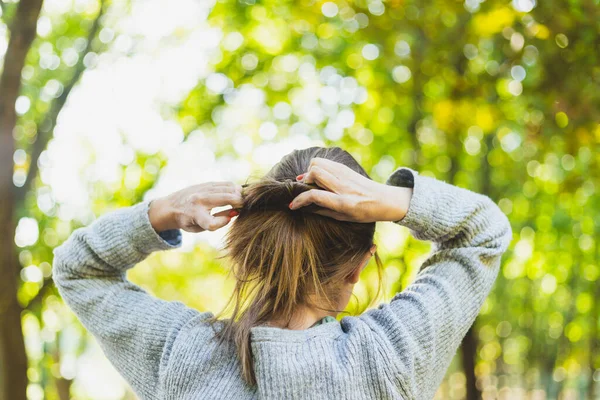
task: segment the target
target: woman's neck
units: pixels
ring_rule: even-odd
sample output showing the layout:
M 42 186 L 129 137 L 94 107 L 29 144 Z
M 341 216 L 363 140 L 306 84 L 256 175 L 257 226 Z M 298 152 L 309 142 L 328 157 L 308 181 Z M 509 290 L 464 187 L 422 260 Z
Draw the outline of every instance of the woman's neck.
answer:
M 295 311 L 288 324 L 287 319 L 272 320 L 267 323 L 267 326 L 269 326 L 293 330 L 303 330 L 309 328 L 326 316 L 336 317 L 338 313 L 336 312 L 330 312 L 322 310 L 307 308 L 309 307 L 303 307 Z
M 339 310 L 343 310 L 347 306 L 351 296 L 354 284 L 348 283 L 340 289 L 337 296 L 337 300 L 327 300 L 311 297 L 308 304 L 320 304 L 324 308 L 330 308 L 330 311 L 314 307 L 309 307 L 305 305 L 298 306 L 294 312 L 288 323 L 287 318 L 280 318 L 276 320 L 267 321 L 267 326 L 270 326 L 293 330 L 303 330 L 309 328 L 326 316 L 330 316 L 334 318 L 339 314 Z M 332 301 L 338 303 L 331 305 Z

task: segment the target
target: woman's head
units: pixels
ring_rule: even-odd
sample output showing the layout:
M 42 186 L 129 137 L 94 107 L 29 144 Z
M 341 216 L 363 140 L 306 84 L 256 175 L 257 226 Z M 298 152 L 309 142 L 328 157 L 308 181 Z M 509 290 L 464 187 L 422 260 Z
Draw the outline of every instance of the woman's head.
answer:
M 349 153 L 338 147 L 325 148 L 313 147 L 295 151 L 285 156 L 262 178 L 247 185 L 242 193 L 243 205 L 237 218 L 229 228 L 225 242 L 226 253 L 232 260 L 232 271 L 236 280 L 235 290 L 228 305 L 232 311 L 232 318 L 227 320 L 220 336 L 235 342 L 242 366 L 243 376 L 252 385 L 255 381 L 250 343 L 250 328 L 272 321 L 289 321 L 296 310 L 300 308 L 342 312 L 348 301 L 348 294 L 373 247 L 375 223 L 360 223 L 341 221 L 315 213 L 314 208 L 306 207 L 291 211 L 287 206 L 298 194 L 316 187 L 296 181 L 296 176 L 307 171 L 313 158 L 320 157 L 341 163 L 368 178 L 367 173 Z M 381 274 L 381 263 L 376 254 L 376 260 Z

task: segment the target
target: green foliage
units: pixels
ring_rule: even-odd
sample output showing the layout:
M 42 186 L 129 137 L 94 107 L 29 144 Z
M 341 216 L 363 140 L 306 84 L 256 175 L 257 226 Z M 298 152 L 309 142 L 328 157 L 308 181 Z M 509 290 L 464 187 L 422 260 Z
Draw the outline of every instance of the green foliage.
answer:
M 257 151 L 275 143 L 306 141 L 344 147 L 358 158 L 374 179 L 382 181 L 400 164 L 490 196 L 510 218 L 515 234 L 495 287 L 474 327 L 477 348 L 475 372 L 479 388 L 491 397 L 499 393 L 518 399 L 517 387 L 530 392 L 539 388 L 555 399 L 559 393 L 579 398 L 599 380 L 600 238 L 600 145 L 600 37 L 597 0 L 541 1 L 528 13 L 518 9 L 536 1 L 407 1 L 286 1 L 225 0 L 216 2 L 208 20 L 224 34 L 212 63 L 215 72 L 200 82 L 181 103 L 176 112 L 185 135 L 197 132 L 215 141 L 215 156 L 241 158 L 255 164 Z M 47 283 L 50 276 L 51 250 L 81 223 L 60 220 L 54 211 L 41 211 L 37 202 L 48 188 L 39 181 L 36 190 L 29 193 L 18 213 L 38 220 L 40 238 L 35 245 L 20 249 L 20 265 L 38 267 L 45 279 L 31 281 L 25 272 L 18 299 L 27 308 L 22 321 L 29 340 L 30 381 L 43 388 L 49 398 L 58 398 L 56 384 L 63 376 L 59 366 L 61 353 L 79 354 L 86 344 L 86 335 Z M 47 67 L 53 56 L 71 59 L 86 47 L 84 41 L 98 9 L 84 9 L 53 22 L 52 35 L 36 40 L 24 70 L 22 94 L 32 102 L 13 133 L 18 148 L 29 148 L 54 100 L 74 72 L 68 61 L 55 68 Z M 220 311 L 232 289 L 226 263 L 214 259 L 219 251 L 200 245 L 189 253 L 167 253 L 151 257 L 130 273 L 133 280 L 163 298 L 183 301 L 201 310 Z M 167 157 L 160 154 L 137 154 L 131 164 L 122 168 L 123 179 L 112 187 L 90 181 L 91 207 L 95 214 L 136 203 L 155 182 Z M 409 237 L 407 231 L 381 223 L 377 238 L 385 264 L 386 299 L 409 284 L 430 247 Z M 370 264 L 347 312 L 360 312 L 371 299 L 377 271 Z M 457 357 L 439 393 L 440 398 L 462 398 L 465 378 Z M 15 165 L 15 173 L 28 169 L 30 160 Z M 77 344 L 62 351 L 60 337 Z
M 211 75 L 192 92 L 180 111 L 181 117 L 195 116 L 198 126 L 223 138 L 223 153 L 234 151 L 228 145 L 240 133 L 251 138 L 254 147 L 304 135 L 329 145 L 340 145 L 359 157 L 375 179 L 383 180 L 397 166 L 404 165 L 492 197 L 510 217 L 516 235 L 495 288 L 475 326 L 478 343 L 476 374 L 482 391 L 512 387 L 546 390 L 552 398 L 562 390 L 583 394 L 600 375 L 598 351 L 598 238 L 599 228 L 598 173 L 600 129 L 597 6 L 591 1 L 541 2 L 529 12 L 517 10 L 530 2 L 487 1 L 483 3 L 393 1 L 381 2 L 315 1 L 283 2 L 226 0 L 217 2 L 209 18 L 224 34 L 219 54 L 213 59 L 215 72 L 228 83 L 216 86 Z M 402 285 L 388 285 L 388 296 L 408 283 L 422 259 L 412 256 L 413 251 L 423 255 L 427 250 L 410 240 L 386 254 L 389 276 L 401 278 Z M 225 115 L 236 115 L 241 106 L 235 103 L 249 87 L 261 94 L 244 104 L 257 107 L 253 117 L 241 117 L 234 130 L 226 131 Z M 440 396 L 454 396 L 452 379 L 462 379 L 451 372 Z M 276 135 L 265 133 L 265 122 L 275 126 Z M 499 377 L 517 384 L 497 384 Z M 366 271 L 367 280 L 375 279 Z

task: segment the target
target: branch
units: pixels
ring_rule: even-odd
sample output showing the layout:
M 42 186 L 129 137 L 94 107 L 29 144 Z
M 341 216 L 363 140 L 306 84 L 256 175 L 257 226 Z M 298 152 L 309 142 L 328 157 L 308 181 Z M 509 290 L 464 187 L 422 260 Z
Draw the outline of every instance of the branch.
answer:
M 51 277 L 47 278 L 46 277 L 42 283 L 42 287 L 39 290 L 38 292 L 29 302 L 24 308 L 26 310 L 31 310 L 33 306 L 34 306 L 40 303 L 48 292 L 52 289 L 53 285 L 53 281 Z
M 47 147 L 48 143 L 52 137 L 52 133 L 57 121 L 58 116 L 63 108 L 70 93 L 74 87 L 79 81 L 86 68 L 83 61 L 85 57 L 91 50 L 93 40 L 96 36 L 100 28 L 100 20 L 105 13 L 109 2 L 106 0 L 101 0 L 101 7 L 88 33 L 86 46 L 74 68 L 74 72 L 71 78 L 64 87 L 62 94 L 54 101 L 50 109 L 44 118 L 44 122 L 38 126 L 49 127 L 43 132 L 39 132 L 33 146 L 31 154 L 31 161 L 24 185 L 17 189 L 16 194 L 16 201 L 21 203 L 24 199 L 26 194 L 31 188 L 39 169 L 38 162 L 40 155 Z

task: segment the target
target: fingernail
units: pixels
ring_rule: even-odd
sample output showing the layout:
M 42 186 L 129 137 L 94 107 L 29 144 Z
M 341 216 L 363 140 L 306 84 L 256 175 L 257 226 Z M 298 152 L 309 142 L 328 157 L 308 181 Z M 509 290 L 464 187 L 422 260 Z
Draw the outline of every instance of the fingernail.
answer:
M 235 211 L 236 210 L 231 210 L 229 213 L 229 217 L 231 218 L 235 216 L 239 215 L 239 212 Z
M 293 201 L 289 203 L 289 208 L 292 209 L 293 203 Z
M 297 176 L 296 179 L 297 180 L 301 180 L 304 176 L 304 174 L 301 174 Z

